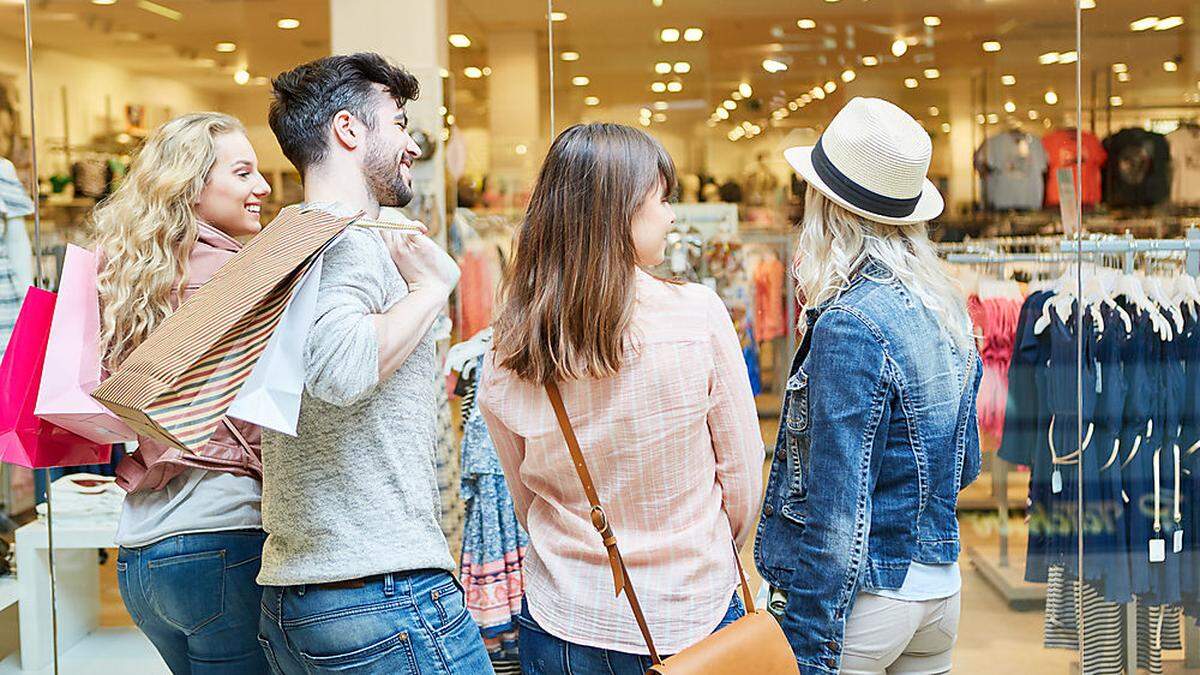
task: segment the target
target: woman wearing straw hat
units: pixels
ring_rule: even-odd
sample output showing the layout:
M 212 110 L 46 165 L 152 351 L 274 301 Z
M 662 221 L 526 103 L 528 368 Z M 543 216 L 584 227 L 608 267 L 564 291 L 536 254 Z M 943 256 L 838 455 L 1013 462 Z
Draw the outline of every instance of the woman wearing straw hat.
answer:
M 833 119 L 815 146 L 789 148 L 784 156 L 808 185 L 794 272 L 804 312 L 804 338 L 793 361 L 756 544 L 756 562 L 765 580 L 783 597 L 781 620 L 803 673 L 948 673 L 959 616 L 958 528 L 955 513 L 958 492 L 978 475 L 980 462 L 975 403 L 981 370 L 965 302 L 954 281 L 945 272 L 927 236 L 927 222 L 941 214 L 944 201 L 926 175 L 931 155 L 930 138 L 910 115 L 884 100 L 855 98 Z

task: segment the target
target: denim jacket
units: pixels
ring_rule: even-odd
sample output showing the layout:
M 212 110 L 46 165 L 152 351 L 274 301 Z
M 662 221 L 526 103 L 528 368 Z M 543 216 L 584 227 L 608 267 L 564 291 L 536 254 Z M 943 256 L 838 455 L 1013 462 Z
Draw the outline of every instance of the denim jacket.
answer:
M 983 366 L 975 349 L 965 352 L 940 330 L 934 316 L 896 279 L 879 264 L 869 261 L 849 288 L 836 298 L 806 312 L 807 332 L 793 362 L 785 396 L 782 420 L 756 538 L 755 559 L 761 574 L 773 587 L 787 591 L 788 599 L 781 622 L 796 655 L 801 674 L 839 672 L 845 625 L 858 591 L 900 588 L 911 562 L 947 564 L 958 560 L 959 540 L 956 510 L 958 492 L 977 477 L 981 466 L 975 401 Z

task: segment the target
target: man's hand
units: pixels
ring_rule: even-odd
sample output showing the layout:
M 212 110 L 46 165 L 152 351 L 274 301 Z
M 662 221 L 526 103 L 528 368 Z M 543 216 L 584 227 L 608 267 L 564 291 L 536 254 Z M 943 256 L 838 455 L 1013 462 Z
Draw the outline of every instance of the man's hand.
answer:
M 411 234 L 393 231 L 381 230 L 381 234 L 388 248 L 391 257 L 397 269 L 408 285 L 411 293 L 420 290 L 436 291 L 447 297 L 457 284 L 460 276 L 460 271 L 455 261 L 429 237 L 423 234 Z

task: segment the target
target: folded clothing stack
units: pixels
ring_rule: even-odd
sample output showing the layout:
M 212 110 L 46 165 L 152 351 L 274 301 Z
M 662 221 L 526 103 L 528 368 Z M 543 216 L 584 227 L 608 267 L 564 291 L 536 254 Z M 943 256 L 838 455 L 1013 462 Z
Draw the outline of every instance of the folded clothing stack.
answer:
M 64 476 L 51 483 L 51 503 L 53 507 L 53 517 L 56 523 L 92 524 L 110 521 L 115 524 L 119 517 L 126 492 L 115 484 L 115 478 L 87 473 L 78 473 Z M 46 502 L 37 505 L 36 510 L 39 519 L 46 519 Z

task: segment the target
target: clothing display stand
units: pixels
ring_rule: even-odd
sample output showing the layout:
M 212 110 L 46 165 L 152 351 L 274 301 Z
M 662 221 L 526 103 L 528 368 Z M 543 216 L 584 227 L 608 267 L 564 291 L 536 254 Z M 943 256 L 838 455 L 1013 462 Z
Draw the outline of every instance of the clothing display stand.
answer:
M 1136 255 L 1172 252 L 1185 252 L 1185 273 L 1194 277 L 1200 277 L 1200 229 L 1188 227 L 1184 239 L 1136 239 L 1129 235 L 1121 236 L 1106 235 L 1089 239 L 1064 241 L 1060 244 L 1062 253 L 1073 254 L 1105 254 L 1122 256 L 1122 268 L 1126 274 L 1134 273 Z M 1135 598 L 1124 606 L 1123 639 L 1125 646 L 1125 673 L 1133 675 L 1138 672 L 1137 600 Z M 1185 621 L 1184 635 L 1185 655 L 1185 668 L 1190 669 L 1200 667 L 1200 630 L 1193 621 Z M 1083 631 L 1086 636 L 1086 626 Z

